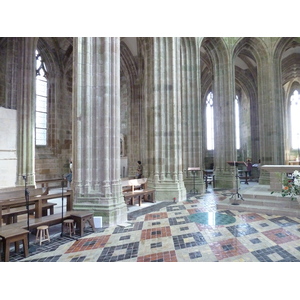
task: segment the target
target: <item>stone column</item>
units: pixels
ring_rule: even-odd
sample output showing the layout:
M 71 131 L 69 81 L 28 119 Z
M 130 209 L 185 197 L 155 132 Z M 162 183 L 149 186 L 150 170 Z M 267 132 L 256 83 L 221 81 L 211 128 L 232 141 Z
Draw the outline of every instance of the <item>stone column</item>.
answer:
M 123 198 L 120 177 L 120 43 L 119 38 L 110 38 L 74 38 L 74 75 L 73 98 L 73 170 L 74 208 L 82 210 L 93 210 L 95 215 L 103 216 L 103 224 L 109 226 L 127 221 L 127 208 Z
M 214 138 L 215 142 L 214 149 L 214 163 L 215 169 L 216 187 L 221 188 L 232 188 L 236 186 L 235 167 L 229 166 L 227 162 L 230 161 L 236 161 L 237 156 L 235 136 L 235 120 L 234 101 L 235 97 L 234 90 L 233 63 L 232 61 L 228 61 L 224 52 L 226 49 L 218 49 L 219 53 L 223 53 L 224 55 L 215 60 L 214 67 L 213 99 L 214 117 Z
M 195 188 L 199 193 L 203 193 L 205 190 L 205 186 L 203 180 L 203 163 L 202 159 L 203 155 L 202 150 L 202 121 L 201 98 L 200 71 L 199 73 L 200 67 L 199 49 L 196 38 L 181 38 L 181 86 L 182 108 L 182 147 L 183 167 L 184 171 L 183 176 L 186 189 L 190 191 L 194 189 L 194 180 L 192 172 L 188 171 L 188 167 L 200 167 L 201 171 L 196 171 Z
M 269 55 L 261 53 L 261 58 L 258 63 L 258 92 L 259 114 L 259 128 L 261 165 L 284 165 L 284 129 L 285 125 L 283 121 L 283 111 L 284 111 L 281 79 L 280 68 L 280 62 L 279 58 L 275 59 Z M 270 183 L 270 174 L 263 169 L 260 174 L 259 183 L 264 185 Z
M 18 91 L 18 78 L 20 70 L 20 55 L 22 55 L 20 51 L 20 45 L 21 41 L 20 38 L 14 37 L 10 37 L 12 38 L 7 38 L 6 59 L 6 72 L 5 76 L 6 88 L 5 100 L 6 108 L 17 109 Z
M 37 42 L 37 38 L 19 38 L 19 51 L 18 55 L 19 61 L 19 70 L 14 76 L 18 83 L 17 100 L 18 129 L 17 146 L 17 154 L 18 158 L 17 169 L 17 181 L 16 185 L 24 185 L 23 175 L 27 176 L 27 185 L 35 185 L 35 90 L 36 70 L 35 53 Z
M 184 186 L 182 170 L 182 145 L 181 138 L 182 134 L 181 127 L 181 107 L 180 84 L 180 38 L 154 38 L 153 43 L 153 110 L 154 116 L 152 126 L 148 129 L 154 131 L 154 144 L 148 147 L 153 147 L 154 159 L 154 187 L 156 191 L 156 200 L 174 200 L 174 198 L 179 201 L 186 199 L 186 190 Z

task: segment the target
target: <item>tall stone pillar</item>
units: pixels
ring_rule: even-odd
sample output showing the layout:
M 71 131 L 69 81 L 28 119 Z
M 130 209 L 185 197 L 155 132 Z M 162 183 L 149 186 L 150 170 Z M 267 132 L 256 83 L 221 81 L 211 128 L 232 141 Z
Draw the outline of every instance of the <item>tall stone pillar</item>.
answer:
M 82 210 L 92 210 L 96 216 L 102 216 L 104 225 L 111 226 L 127 220 L 127 208 L 123 198 L 120 177 L 120 55 L 120 43 L 119 38 L 102 38 L 74 38 L 74 75 L 73 98 L 73 172 L 74 208 Z
M 280 68 L 280 57 L 272 57 L 268 54 L 262 52 L 260 55 L 261 59 L 258 64 L 258 92 L 259 114 L 259 128 L 261 165 L 285 165 L 284 156 L 284 129 L 285 125 L 283 119 L 283 114 L 284 108 L 283 101 L 283 97 Z M 270 184 L 270 176 L 269 172 L 262 170 L 260 174 L 259 183 L 262 184 Z
M 236 186 L 235 173 L 235 168 L 228 165 L 227 161 L 236 161 L 237 159 L 236 143 L 235 138 L 235 118 L 234 103 L 235 95 L 234 93 L 233 62 L 227 58 L 226 51 L 223 47 L 225 47 L 220 42 L 215 46 L 214 61 L 214 71 L 213 94 L 214 124 L 214 138 L 215 142 L 214 149 L 215 183 L 217 188 L 232 188 Z
M 37 38 L 29 38 L 19 38 L 19 51 L 18 55 L 19 63 L 19 69 L 17 74 L 13 74 L 13 78 L 17 80 L 18 84 L 17 99 L 18 130 L 17 145 L 17 181 L 16 185 L 24 185 L 23 175 L 27 177 L 27 184 L 35 186 L 35 90 L 36 70 L 35 53 L 37 41 Z
M 202 125 L 201 98 L 200 71 L 200 59 L 199 55 L 200 53 L 196 38 L 181 38 L 181 86 L 182 108 L 182 157 L 184 174 L 183 172 L 184 181 L 187 192 L 196 189 L 199 193 L 203 193 L 205 190 L 205 186 L 203 180 L 203 163 L 202 159 L 203 155 L 202 148 L 202 132 L 203 130 Z M 202 170 L 197 172 L 193 175 L 192 171 L 187 171 L 189 167 L 198 167 Z
M 158 38 L 153 39 L 153 114 L 154 112 L 152 128 L 148 129 L 154 131 L 154 143 L 149 147 L 153 147 L 154 159 L 154 184 L 157 200 L 174 200 L 174 198 L 179 201 L 186 199 L 186 190 L 184 186 L 182 170 L 182 144 L 181 139 L 182 135 L 181 124 L 181 107 L 180 84 L 180 38 Z

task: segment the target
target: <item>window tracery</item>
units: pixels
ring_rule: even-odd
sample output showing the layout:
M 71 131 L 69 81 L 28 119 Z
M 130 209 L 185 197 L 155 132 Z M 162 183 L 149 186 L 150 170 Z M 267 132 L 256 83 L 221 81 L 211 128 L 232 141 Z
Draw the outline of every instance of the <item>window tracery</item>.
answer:
M 36 132 L 35 139 L 36 145 L 43 146 L 47 145 L 47 115 L 48 117 L 47 104 L 47 71 L 44 62 L 41 57 L 40 53 L 36 49 L 36 115 L 35 134 Z
M 290 104 L 291 124 L 291 143 L 292 149 L 299 149 L 300 147 L 300 129 L 299 125 L 300 107 L 300 95 L 299 93 L 296 89 L 291 96 L 290 100 Z

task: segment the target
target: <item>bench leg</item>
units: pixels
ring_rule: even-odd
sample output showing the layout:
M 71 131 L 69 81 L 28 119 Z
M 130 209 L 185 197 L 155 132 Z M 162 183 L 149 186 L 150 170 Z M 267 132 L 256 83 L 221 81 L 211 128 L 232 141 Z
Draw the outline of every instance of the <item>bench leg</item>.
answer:
M 28 255 L 28 250 L 29 252 L 28 247 L 28 239 L 27 234 L 26 234 L 23 239 L 22 241 L 23 241 L 24 256 L 26 258 Z
M 87 219 L 88 224 L 89 223 L 95 233 L 95 229 L 93 217 L 91 217 Z
M 7 262 L 9 261 L 10 245 L 9 241 L 5 240 L 4 243 L 3 247 L 4 249 L 4 261 Z

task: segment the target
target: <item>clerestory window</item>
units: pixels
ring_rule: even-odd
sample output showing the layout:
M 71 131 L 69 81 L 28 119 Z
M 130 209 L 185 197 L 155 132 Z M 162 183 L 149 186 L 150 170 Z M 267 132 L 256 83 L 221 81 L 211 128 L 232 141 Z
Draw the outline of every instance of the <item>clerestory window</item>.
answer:
M 214 121 L 213 100 L 213 94 L 214 93 L 210 92 L 207 97 L 206 102 L 206 115 L 207 145 L 207 150 L 214 150 Z M 236 96 L 235 101 L 235 120 L 236 140 L 236 149 L 240 149 L 240 127 L 239 106 L 239 100 L 238 96 Z
M 47 102 L 48 104 L 47 97 L 47 72 L 46 67 L 38 51 L 36 49 L 36 121 L 35 130 L 36 132 L 35 137 L 35 141 L 36 145 L 41 146 L 47 146 L 47 121 L 48 113 L 47 109 L 48 107 Z
M 235 103 L 235 122 L 236 138 L 236 149 L 240 149 L 240 122 L 239 105 L 239 99 L 237 95 L 236 94 Z
M 300 129 L 299 125 L 300 107 L 300 95 L 299 93 L 296 89 L 291 97 L 290 102 L 291 123 L 291 141 L 292 149 L 299 149 L 300 147 Z
M 210 92 L 207 97 L 206 102 L 206 117 L 207 143 L 207 150 L 214 150 L 214 121 L 213 102 L 213 94 L 214 93 Z

